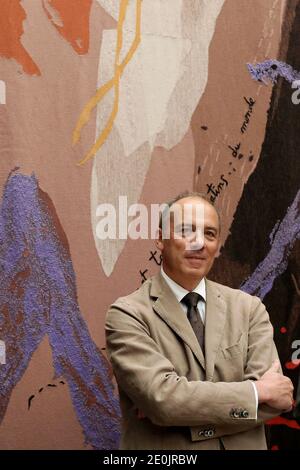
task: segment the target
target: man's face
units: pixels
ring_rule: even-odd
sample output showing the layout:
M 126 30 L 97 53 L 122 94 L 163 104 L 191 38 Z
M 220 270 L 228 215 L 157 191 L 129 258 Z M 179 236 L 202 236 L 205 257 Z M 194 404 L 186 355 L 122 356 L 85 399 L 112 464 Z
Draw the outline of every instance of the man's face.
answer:
M 160 232 L 160 237 L 157 241 L 157 246 L 161 250 L 163 258 L 163 267 L 166 273 L 177 283 L 190 290 L 208 273 L 212 266 L 215 258 L 219 254 L 220 238 L 220 231 L 218 215 L 214 208 L 206 201 L 196 197 L 188 197 L 180 200 L 171 206 L 170 227 L 170 232 L 167 238 Z

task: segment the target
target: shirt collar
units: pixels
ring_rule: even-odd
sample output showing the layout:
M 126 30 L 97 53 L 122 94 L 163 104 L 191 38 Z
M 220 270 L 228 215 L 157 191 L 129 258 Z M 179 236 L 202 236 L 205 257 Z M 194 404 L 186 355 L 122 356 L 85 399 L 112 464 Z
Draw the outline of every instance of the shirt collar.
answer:
M 167 275 L 163 269 L 163 266 L 161 266 L 161 273 L 164 279 L 165 280 L 179 302 L 181 302 L 185 295 L 189 293 L 190 292 L 178 284 L 172 279 Z M 192 291 L 198 293 L 206 302 L 206 289 L 205 282 L 204 278 L 202 278 L 198 285 Z

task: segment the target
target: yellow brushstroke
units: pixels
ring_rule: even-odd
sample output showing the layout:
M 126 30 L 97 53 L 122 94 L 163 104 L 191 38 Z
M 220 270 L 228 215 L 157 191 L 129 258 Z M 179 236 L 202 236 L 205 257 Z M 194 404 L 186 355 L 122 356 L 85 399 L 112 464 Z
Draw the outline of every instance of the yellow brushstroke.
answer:
M 83 126 L 86 124 L 90 117 L 90 113 L 97 104 L 108 92 L 116 83 L 117 78 L 116 71 L 117 73 L 118 59 L 121 51 L 120 49 L 122 46 L 122 38 L 123 34 L 122 30 L 126 15 L 126 11 L 128 7 L 129 0 L 121 0 L 117 29 L 117 43 L 114 70 L 115 74 L 113 78 L 99 88 L 96 93 L 94 97 L 91 98 L 83 110 L 80 116 L 76 127 L 73 134 L 73 143 L 77 143 L 80 137 L 80 132 Z
M 114 71 L 114 77 L 99 88 L 94 96 L 89 101 L 84 108 L 79 118 L 75 129 L 73 133 L 73 145 L 79 141 L 82 128 L 89 121 L 91 112 L 95 107 L 114 86 L 114 92 L 115 94 L 113 108 L 105 127 L 98 138 L 85 157 L 79 163 L 80 166 L 90 159 L 94 157 L 105 141 L 110 133 L 112 129 L 114 121 L 118 112 L 119 102 L 119 91 L 120 79 L 128 63 L 129 63 L 138 47 L 141 39 L 141 6 L 142 0 L 136 0 L 136 26 L 135 37 L 131 46 L 125 58 L 121 64 L 119 64 L 120 54 L 122 49 L 123 39 L 123 26 L 126 16 L 129 0 L 121 0 L 117 29 L 117 41 Z

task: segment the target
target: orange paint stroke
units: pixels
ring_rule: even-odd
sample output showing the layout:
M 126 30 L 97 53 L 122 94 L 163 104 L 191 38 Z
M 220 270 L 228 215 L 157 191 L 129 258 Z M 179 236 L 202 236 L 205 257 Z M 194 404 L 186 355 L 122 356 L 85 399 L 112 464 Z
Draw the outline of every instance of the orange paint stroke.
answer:
M 276 417 L 266 422 L 266 424 L 273 426 L 274 425 L 286 425 L 286 426 L 291 428 L 300 430 L 300 425 L 295 421 L 297 420 L 290 420 L 286 418 L 279 416 L 280 417 Z
M 26 13 L 20 3 L 21 0 L 1 0 L 0 11 L 1 9 L 0 18 L 0 56 L 10 59 L 15 59 L 22 67 L 24 72 L 31 75 L 41 75 L 41 72 L 29 54 L 23 46 L 21 42 L 21 38 L 24 32 L 23 26 L 23 22 L 26 18 Z
M 71 45 L 78 54 L 84 54 L 88 52 L 89 46 L 89 20 L 92 0 L 43 0 L 43 7 L 48 17 L 58 31 Z M 59 21 L 63 24 L 59 24 L 51 10 L 47 8 L 47 4 L 59 13 Z
M 294 360 L 296 361 L 286 362 L 285 365 L 286 368 L 291 370 L 297 368 L 299 365 L 300 367 L 300 360 Z
M 112 129 L 114 121 L 118 112 L 119 100 L 119 86 L 120 80 L 125 68 L 132 58 L 137 49 L 141 39 L 141 6 L 142 0 L 136 0 L 136 28 L 134 40 L 125 58 L 121 64 L 119 64 L 120 52 L 121 54 L 123 39 L 123 23 L 124 23 L 128 6 L 128 0 L 121 0 L 117 29 L 117 43 L 115 59 L 115 70 L 114 77 L 99 88 L 94 96 L 88 102 L 81 113 L 75 129 L 73 133 L 73 144 L 76 144 L 80 138 L 81 130 L 90 118 L 91 112 L 106 94 L 114 87 L 115 94 L 113 108 L 105 127 L 98 138 L 85 157 L 79 163 L 80 166 L 90 159 L 94 157 L 105 141 L 110 133 Z

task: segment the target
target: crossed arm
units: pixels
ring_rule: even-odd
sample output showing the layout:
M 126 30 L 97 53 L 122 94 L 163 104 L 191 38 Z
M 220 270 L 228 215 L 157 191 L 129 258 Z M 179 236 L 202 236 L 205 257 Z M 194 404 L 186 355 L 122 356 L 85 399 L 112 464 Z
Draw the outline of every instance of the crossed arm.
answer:
M 189 426 L 194 436 L 198 427 L 207 424 L 215 424 L 217 433 L 215 437 L 240 432 L 254 427 L 276 415 L 280 414 L 280 410 L 269 407 L 264 403 L 260 403 L 257 412 L 255 397 L 251 381 L 258 381 L 278 357 L 273 340 L 273 330 L 264 306 L 258 298 L 253 298 L 251 313 L 249 317 L 248 354 L 243 382 L 226 382 L 188 381 L 186 377 L 177 375 L 174 366 L 161 352 L 158 346 L 150 335 L 147 324 L 139 313 L 134 311 L 132 306 L 121 300 L 111 307 L 107 315 L 106 324 L 106 332 L 108 352 L 118 384 L 137 407 L 154 423 L 161 426 Z M 243 419 L 235 419 L 231 412 L 233 406 L 242 409 L 246 409 L 248 413 Z

